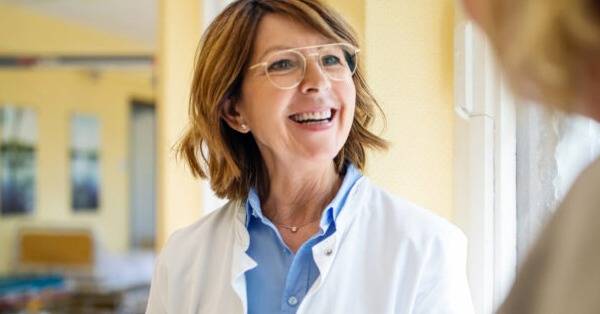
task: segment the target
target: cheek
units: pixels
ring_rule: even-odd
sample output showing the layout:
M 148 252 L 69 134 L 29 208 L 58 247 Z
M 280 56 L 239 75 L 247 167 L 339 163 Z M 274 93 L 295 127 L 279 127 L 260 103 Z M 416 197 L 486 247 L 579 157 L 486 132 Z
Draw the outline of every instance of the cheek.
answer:
M 250 87 L 243 91 L 244 99 L 243 112 L 242 113 L 251 125 L 256 129 L 272 126 L 272 123 L 280 119 L 282 108 L 281 104 L 285 103 L 287 98 L 285 94 L 275 91 L 271 88 L 265 88 L 255 83 L 254 86 Z
M 290 97 L 284 93 L 265 93 L 253 100 L 253 104 L 254 108 L 252 115 L 255 122 L 268 124 L 279 123 L 283 122 L 284 114 L 286 106 L 290 101 Z
M 356 103 L 356 90 L 353 82 L 348 83 L 350 84 L 345 84 L 339 88 L 338 93 L 338 97 L 341 101 L 343 107 L 344 115 L 344 121 L 352 121 L 354 114 Z

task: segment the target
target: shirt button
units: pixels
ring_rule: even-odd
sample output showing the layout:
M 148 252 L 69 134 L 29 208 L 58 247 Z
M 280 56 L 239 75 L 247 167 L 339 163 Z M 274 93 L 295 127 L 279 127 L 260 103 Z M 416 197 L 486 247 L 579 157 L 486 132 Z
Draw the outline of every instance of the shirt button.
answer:
M 289 297 L 287 301 L 289 305 L 294 306 L 298 303 L 298 301 L 296 297 L 292 296 L 290 297 Z
M 325 255 L 328 256 L 332 255 L 333 251 L 330 247 L 329 250 L 328 248 L 325 252 Z

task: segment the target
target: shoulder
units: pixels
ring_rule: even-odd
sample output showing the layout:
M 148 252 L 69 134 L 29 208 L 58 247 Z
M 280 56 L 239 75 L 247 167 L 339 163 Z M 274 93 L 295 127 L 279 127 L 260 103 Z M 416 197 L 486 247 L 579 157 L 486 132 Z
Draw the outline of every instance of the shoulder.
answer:
M 236 222 L 240 214 L 240 202 L 229 202 L 224 206 L 205 216 L 188 226 L 177 230 L 169 238 L 158 256 L 152 281 L 147 313 L 164 313 L 168 312 L 181 313 L 183 309 L 189 307 L 191 303 L 212 297 L 211 291 L 215 290 L 215 282 L 218 291 L 219 283 L 227 282 L 230 275 L 231 255 L 234 239 Z
M 570 239 L 574 239 L 578 235 L 584 236 L 592 230 L 597 230 L 596 225 L 597 221 L 600 220 L 600 193 L 598 193 L 598 187 L 600 184 L 600 159 L 598 159 L 583 171 L 574 183 L 550 222 L 546 228 L 546 233 L 554 234 L 554 237 L 560 237 L 561 233 Z
M 438 215 L 432 211 L 419 206 L 389 192 L 379 187 L 365 177 L 361 185 L 359 194 L 363 194 L 360 202 L 362 205 L 363 219 L 367 219 L 374 228 L 380 228 L 387 231 L 388 234 L 395 234 L 399 238 L 403 238 L 423 243 L 434 241 L 440 241 L 446 243 L 454 243 L 462 245 L 466 242 L 466 238 L 463 232 L 457 227 L 444 218 Z
M 598 193 L 598 187 L 600 184 L 600 159 L 598 159 L 583 171 L 574 183 L 558 209 L 547 225 L 541 237 L 542 239 L 558 243 L 566 247 L 573 245 L 573 250 L 577 242 L 581 243 L 585 240 L 593 242 L 600 232 L 596 225 L 600 218 L 600 193 Z
M 177 230 L 170 236 L 162 250 L 161 255 L 166 262 L 173 260 L 178 260 L 190 258 L 193 253 L 196 257 L 198 252 L 209 249 L 214 246 L 221 246 L 233 237 L 236 217 L 239 213 L 238 208 L 240 203 L 235 201 L 230 201 L 222 207 L 199 219 L 190 225 Z
M 596 247 L 600 234 L 597 224 L 600 219 L 600 194 L 597 189 L 600 184 L 600 158 L 581 173 L 562 203 L 532 247 L 520 270 L 518 278 L 510 294 L 498 313 L 532 312 L 533 308 L 537 309 L 536 313 L 559 312 L 565 312 L 581 306 L 581 300 L 591 296 L 600 278 L 600 272 L 597 266 L 600 262 L 600 255 L 589 249 Z M 567 294 L 580 296 L 558 302 L 554 296 Z

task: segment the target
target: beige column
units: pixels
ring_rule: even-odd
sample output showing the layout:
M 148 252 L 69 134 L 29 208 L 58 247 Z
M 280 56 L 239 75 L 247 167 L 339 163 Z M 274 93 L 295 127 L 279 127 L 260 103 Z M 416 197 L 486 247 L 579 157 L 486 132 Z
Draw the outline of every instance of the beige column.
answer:
M 157 218 L 157 247 L 161 247 L 172 232 L 176 229 L 192 223 L 201 216 L 202 193 L 201 181 L 193 178 L 187 166 L 181 161 L 177 162 L 173 147 L 177 142 L 187 123 L 188 97 L 193 68 L 194 53 L 202 31 L 202 0 L 159 0 L 159 23 L 158 27 L 159 43 L 157 56 L 158 98 L 157 104 L 158 134 L 158 183 L 157 187 L 158 195 Z

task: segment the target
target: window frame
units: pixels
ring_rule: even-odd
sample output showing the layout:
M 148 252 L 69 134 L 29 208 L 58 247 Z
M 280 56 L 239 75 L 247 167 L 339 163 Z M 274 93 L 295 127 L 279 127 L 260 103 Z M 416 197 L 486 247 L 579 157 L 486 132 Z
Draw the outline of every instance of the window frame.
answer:
M 492 313 L 500 306 L 512 284 L 515 277 L 517 267 L 516 224 L 516 122 L 515 103 L 509 92 L 495 63 L 493 52 L 486 39 L 473 23 L 458 15 L 455 26 L 455 191 L 454 189 L 456 221 L 469 238 L 467 272 L 476 313 Z

